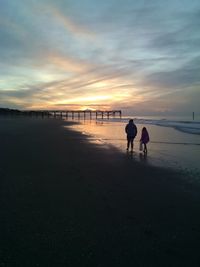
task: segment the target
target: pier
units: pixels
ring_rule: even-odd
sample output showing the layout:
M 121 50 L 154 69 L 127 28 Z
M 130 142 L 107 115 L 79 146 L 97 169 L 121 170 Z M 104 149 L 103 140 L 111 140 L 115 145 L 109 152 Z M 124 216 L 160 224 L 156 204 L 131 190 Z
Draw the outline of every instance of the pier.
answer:
M 122 114 L 121 110 L 27 110 L 22 112 L 25 113 L 23 114 L 33 116 L 31 115 L 40 116 L 51 116 L 58 117 L 56 116 L 68 118 L 71 117 L 72 119 L 76 118 L 81 119 L 81 118 L 85 119 L 87 118 L 91 119 L 95 117 L 96 119 L 100 118 L 102 119 L 106 118 L 108 119 L 111 117 L 117 117 L 121 118 Z

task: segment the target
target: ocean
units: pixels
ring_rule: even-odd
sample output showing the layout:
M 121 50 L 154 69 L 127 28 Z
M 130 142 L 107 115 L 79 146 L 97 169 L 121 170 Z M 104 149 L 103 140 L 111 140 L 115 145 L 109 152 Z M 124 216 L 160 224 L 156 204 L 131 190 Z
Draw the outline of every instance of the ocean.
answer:
M 200 156 L 200 120 L 188 118 L 178 117 L 169 118 L 153 117 L 141 117 L 128 116 L 120 118 L 98 119 L 87 120 L 75 118 L 73 121 L 78 122 L 71 126 L 72 129 L 80 132 L 84 135 L 87 135 L 89 141 L 97 145 L 104 147 L 112 145 L 118 149 L 130 159 L 142 162 L 142 164 L 146 164 L 173 169 L 184 172 L 186 176 L 195 179 L 200 179 L 200 166 L 199 162 Z M 134 141 L 134 151 L 132 154 L 126 151 L 126 140 L 125 127 L 131 117 L 133 119 L 138 129 L 138 133 Z M 148 153 L 146 157 L 139 150 L 139 142 L 141 134 L 141 129 L 145 126 L 150 134 L 150 141 L 148 144 Z

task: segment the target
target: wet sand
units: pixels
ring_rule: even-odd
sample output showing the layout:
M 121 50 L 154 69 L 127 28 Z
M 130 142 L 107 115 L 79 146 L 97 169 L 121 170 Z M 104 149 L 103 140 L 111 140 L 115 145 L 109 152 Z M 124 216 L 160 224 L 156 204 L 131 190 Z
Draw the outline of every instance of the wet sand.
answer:
M 190 183 L 178 173 L 165 169 L 147 166 L 132 160 L 127 154 L 118 152 L 115 148 L 103 149 L 93 144 L 88 143 L 86 137 L 79 133 L 62 127 L 68 123 L 55 119 L 18 118 L 0 117 L 0 206 L 1 213 L 0 222 L 0 266 L 53 266 L 99 266 L 155 266 L 200 266 L 199 246 L 200 242 L 200 184 Z
M 200 153 L 200 136 L 198 135 L 184 133 L 170 127 L 163 127 L 156 125 L 140 124 L 136 124 L 138 133 L 134 141 L 134 150 L 133 159 L 137 161 L 141 160 L 139 149 L 139 142 L 141 135 L 141 131 L 143 127 L 147 127 L 150 137 L 150 141 L 147 146 L 149 151 L 147 160 L 147 164 L 160 167 L 165 167 L 184 172 L 190 175 L 191 179 L 200 179 L 200 167 L 199 163 Z M 113 122 L 110 120 L 101 121 L 89 120 L 79 120 L 80 124 L 71 125 L 72 129 L 87 133 L 91 135 L 90 141 L 94 143 L 95 141 L 101 144 L 109 143 L 113 145 L 123 152 L 126 150 L 126 137 L 124 129 L 127 122 L 122 121 L 120 122 Z

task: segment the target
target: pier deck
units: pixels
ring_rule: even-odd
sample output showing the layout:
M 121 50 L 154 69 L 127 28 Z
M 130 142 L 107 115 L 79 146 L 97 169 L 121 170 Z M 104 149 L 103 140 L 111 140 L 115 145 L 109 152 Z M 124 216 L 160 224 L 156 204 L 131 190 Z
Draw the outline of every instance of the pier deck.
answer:
M 84 119 L 89 117 L 91 120 L 94 115 L 96 119 L 98 118 L 102 118 L 102 119 L 106 118 L 109 119 L 110 117 L 114 117 L 119 116 L 117 117 L 121 118 L 122 114 L 121 110 L 25 110 L 27 111 L 22 111 L 27 115 L 33 115 L 48 116 L 52 116 L 57 117 L 55 116 L 66 117 L 66 118 L 71 117 L 73 120 L 75 117 L 80 118 L 84 118 Z

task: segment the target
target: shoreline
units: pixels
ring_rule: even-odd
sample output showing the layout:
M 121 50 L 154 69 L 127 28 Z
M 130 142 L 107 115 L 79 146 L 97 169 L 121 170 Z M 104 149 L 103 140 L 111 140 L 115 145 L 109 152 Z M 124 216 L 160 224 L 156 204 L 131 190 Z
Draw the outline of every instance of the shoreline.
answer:
M 140 162 L 154 166 L 167 168 L 188 174 L 190 172 L 191 179 L 198 179 L 200 176 L 199 160 L 200 155 L 199 146 L 200 142 L 199 137 L 179 132 L 172 128 L 153 125 L 139 124 L 135 123 L 138 129 L 138 134 L 134 141 L 134 148 L 133 159 Z M 124 132 L 125 122 L 118 122 L 106 121 L 101 123 L 93 121 L 80 121 L 79 124 L 75 124 L 70 127 L 74 130 L 90 135 L 89 141 L 93 143 L 103 144 L 111 144 L 124 154 L 126 147 L 126 137 Z M 148 147 L 149 152 L 147 157 L 145 159 L 139 149 L 139 143 L 141 128 L 146 126 L 150 134 L 150 140 Z
M 199 213 L 200 203 L 199 185 L 185 181 L 180 173 L 162 168 L 143 165 L 127 158 L 123 153 L 119 153 L 114 148 L 104 149 L 93 144 L 88 143 L 87 138 L 80 133 L 64 128 L 67 122 L 58 119 L 24 118 L 0 118 L 0 174 L 1 178 L 0 187 L 0 197 L 1 213 L 0 228 L 2 232 L 0 242 L 0 257 L 2 266 L 129 266 L 199 266 L 200 262 L 198 254 L 200 217 Z

